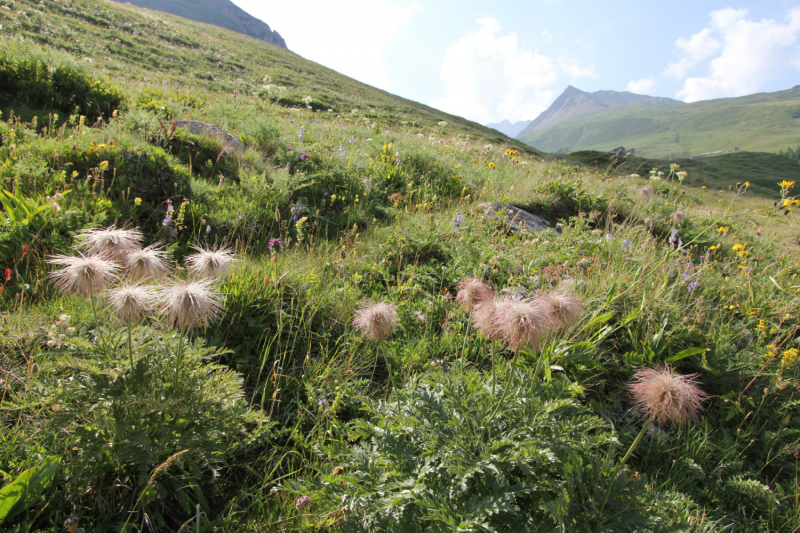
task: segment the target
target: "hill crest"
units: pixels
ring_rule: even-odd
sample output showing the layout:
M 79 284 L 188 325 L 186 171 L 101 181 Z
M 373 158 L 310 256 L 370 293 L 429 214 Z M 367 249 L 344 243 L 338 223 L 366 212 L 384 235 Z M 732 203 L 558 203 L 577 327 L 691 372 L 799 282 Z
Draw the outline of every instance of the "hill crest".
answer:
M 229 0 L 112 0 L 117 2 L 130 4 L 135 6 L 168 13 L 192 20 L 209 24 L 231 30 L 283 48 L 287 48 L 285 41 L 278 32 L 271 29 L 268 24 L 254 17 L 234 4 Z

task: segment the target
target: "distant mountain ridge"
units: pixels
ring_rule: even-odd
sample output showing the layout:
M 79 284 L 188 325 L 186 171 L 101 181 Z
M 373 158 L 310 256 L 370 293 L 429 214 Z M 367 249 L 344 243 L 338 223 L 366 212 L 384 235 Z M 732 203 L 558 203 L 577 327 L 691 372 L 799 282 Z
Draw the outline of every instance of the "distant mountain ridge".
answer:
M 566 90 L 555 100 L 551 106 L 534 120 L 515 137 L 521 138 L 536 130 L 548 128 L 555 126 L 562 122 L 583 117 L 618 107 L 643 104 L 662 105 L 684 105 L 684 103 L 670 98 L 646 96 L 627 92 L 607 91 L 585 92 L 569 85 Z
M 287 48 L 285 41 L 277 31 L 273 31 L 266 23 L 252 16 L 228 0 L 112 0 L 118 2 L 131 4 L 140 7 L 168 13 L 192 20 L 209 24 L 235 31 L 283 48 Z
M 532 121 L 529 120 L 512 123 L 508 120 L 503 120 L 502 122 L 486 124 L 486 127 L 494 129 L 510 137 L 514 138 L 524 130 Z
M 533 124 L 516 138 L 531 146 L 551 152 L 571 152 L 587 150 L 607 151 L 623 145 L 626 149 L 635 149 L 636 155 L 652 158 L 685 158 L 712 152 L 731 152 L 738 148 L 745 151 L 777 153 L 797 145 L 800 138 L 800 85 L 789 90 L 740 97 L 722 98 L 678 105 L 652 105 L 648 102 L 602 108 L 578 94 L 572 101 L 586 108 L 584 113 L 561 113 L 562 121 L 546 122 L 546 113 L 561 110 L 555 104 L 540 118 L 538 128 Z

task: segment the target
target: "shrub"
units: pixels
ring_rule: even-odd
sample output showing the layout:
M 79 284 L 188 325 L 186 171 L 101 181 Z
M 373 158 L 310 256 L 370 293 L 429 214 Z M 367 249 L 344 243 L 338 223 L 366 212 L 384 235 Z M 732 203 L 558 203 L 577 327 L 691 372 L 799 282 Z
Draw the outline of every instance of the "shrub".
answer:
M 397 393 L 397 401 L 365 400 L 365 407 L 371 418 L 352 422 L 352 436 L 356 444 L 340 443 L 321 449 L 323 460 L 317 477 L 291 486 L 297 494 L 311 496 L 312 516 L 327 516 L 337 511 L 345 516 L 338 525 L 342 531 L 487 531 L 510 532 L 533 531 L 656 531 L 664 521 L 661 515 L 669 506 L 663 501 L 660 511 L 653 504 L 665 497 L 649 493 L 642 478 L 625 475 L 615 482 L 609 503 L 600 506 L 612 477 L 615 437 L 605 424 L 572 399 L 567 381 L 545 384 L 504 366 L 498 376 L 507 383 L 494 392 L 488 375 L 456 366 L 449 372 L 442 370 L 411 382 Z M 500 389 L 509 387 L 504 402 Z

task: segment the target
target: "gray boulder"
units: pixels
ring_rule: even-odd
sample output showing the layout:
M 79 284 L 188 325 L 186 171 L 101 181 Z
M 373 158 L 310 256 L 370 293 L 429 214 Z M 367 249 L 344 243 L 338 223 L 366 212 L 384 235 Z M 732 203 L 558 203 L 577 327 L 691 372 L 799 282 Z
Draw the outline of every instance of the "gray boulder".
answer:
M 187 123 L 190 134 L 211 136 L 220 138 L 226 148 L 230 149 L 236 152 L 242 152 L 246 151 L 246 146 L 234 136 L 213 124 L 197 121 L 177 121 L 176 128 L 187 129 Z
M 550 222 L 540 217 L 509 204 L 502 204 L 494 202 L 481 203 L 476 207 L 476 211 L 482 212 L 485 218 L 489 220 L 497 220 L 503 217 L 506 228 L 511 231 L 516 231 L 539 232 L 550 228 Z

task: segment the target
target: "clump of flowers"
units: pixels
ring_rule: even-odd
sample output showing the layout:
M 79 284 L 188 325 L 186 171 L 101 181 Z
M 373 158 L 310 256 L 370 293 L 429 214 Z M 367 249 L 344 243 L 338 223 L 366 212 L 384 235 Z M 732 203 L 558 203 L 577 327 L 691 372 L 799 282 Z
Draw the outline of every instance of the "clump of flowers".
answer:
M 140 249 L 140 244 L 143 238 L 143 236 L 139 230 L 130 228 L 128 229 L 118 229 L 112 226 L 102 229 L 91 229 L 82 231 L 80 236 L 84 239 L 77 247 L 84 249 L 87 255 L 95 255 L 102 254 L 116 261 L 123 262 L 129 254 Z
M 356 311 L 356 317 L 352 323 L 355 328 L 363 333 L 369 338 L 373 340 L 382 340 L 388 338 L 392 331 L 398 327 L 399 323 L 399 317 L 395 304 L 380 303 L 368 303 L 362 304 L 361 308 Z

